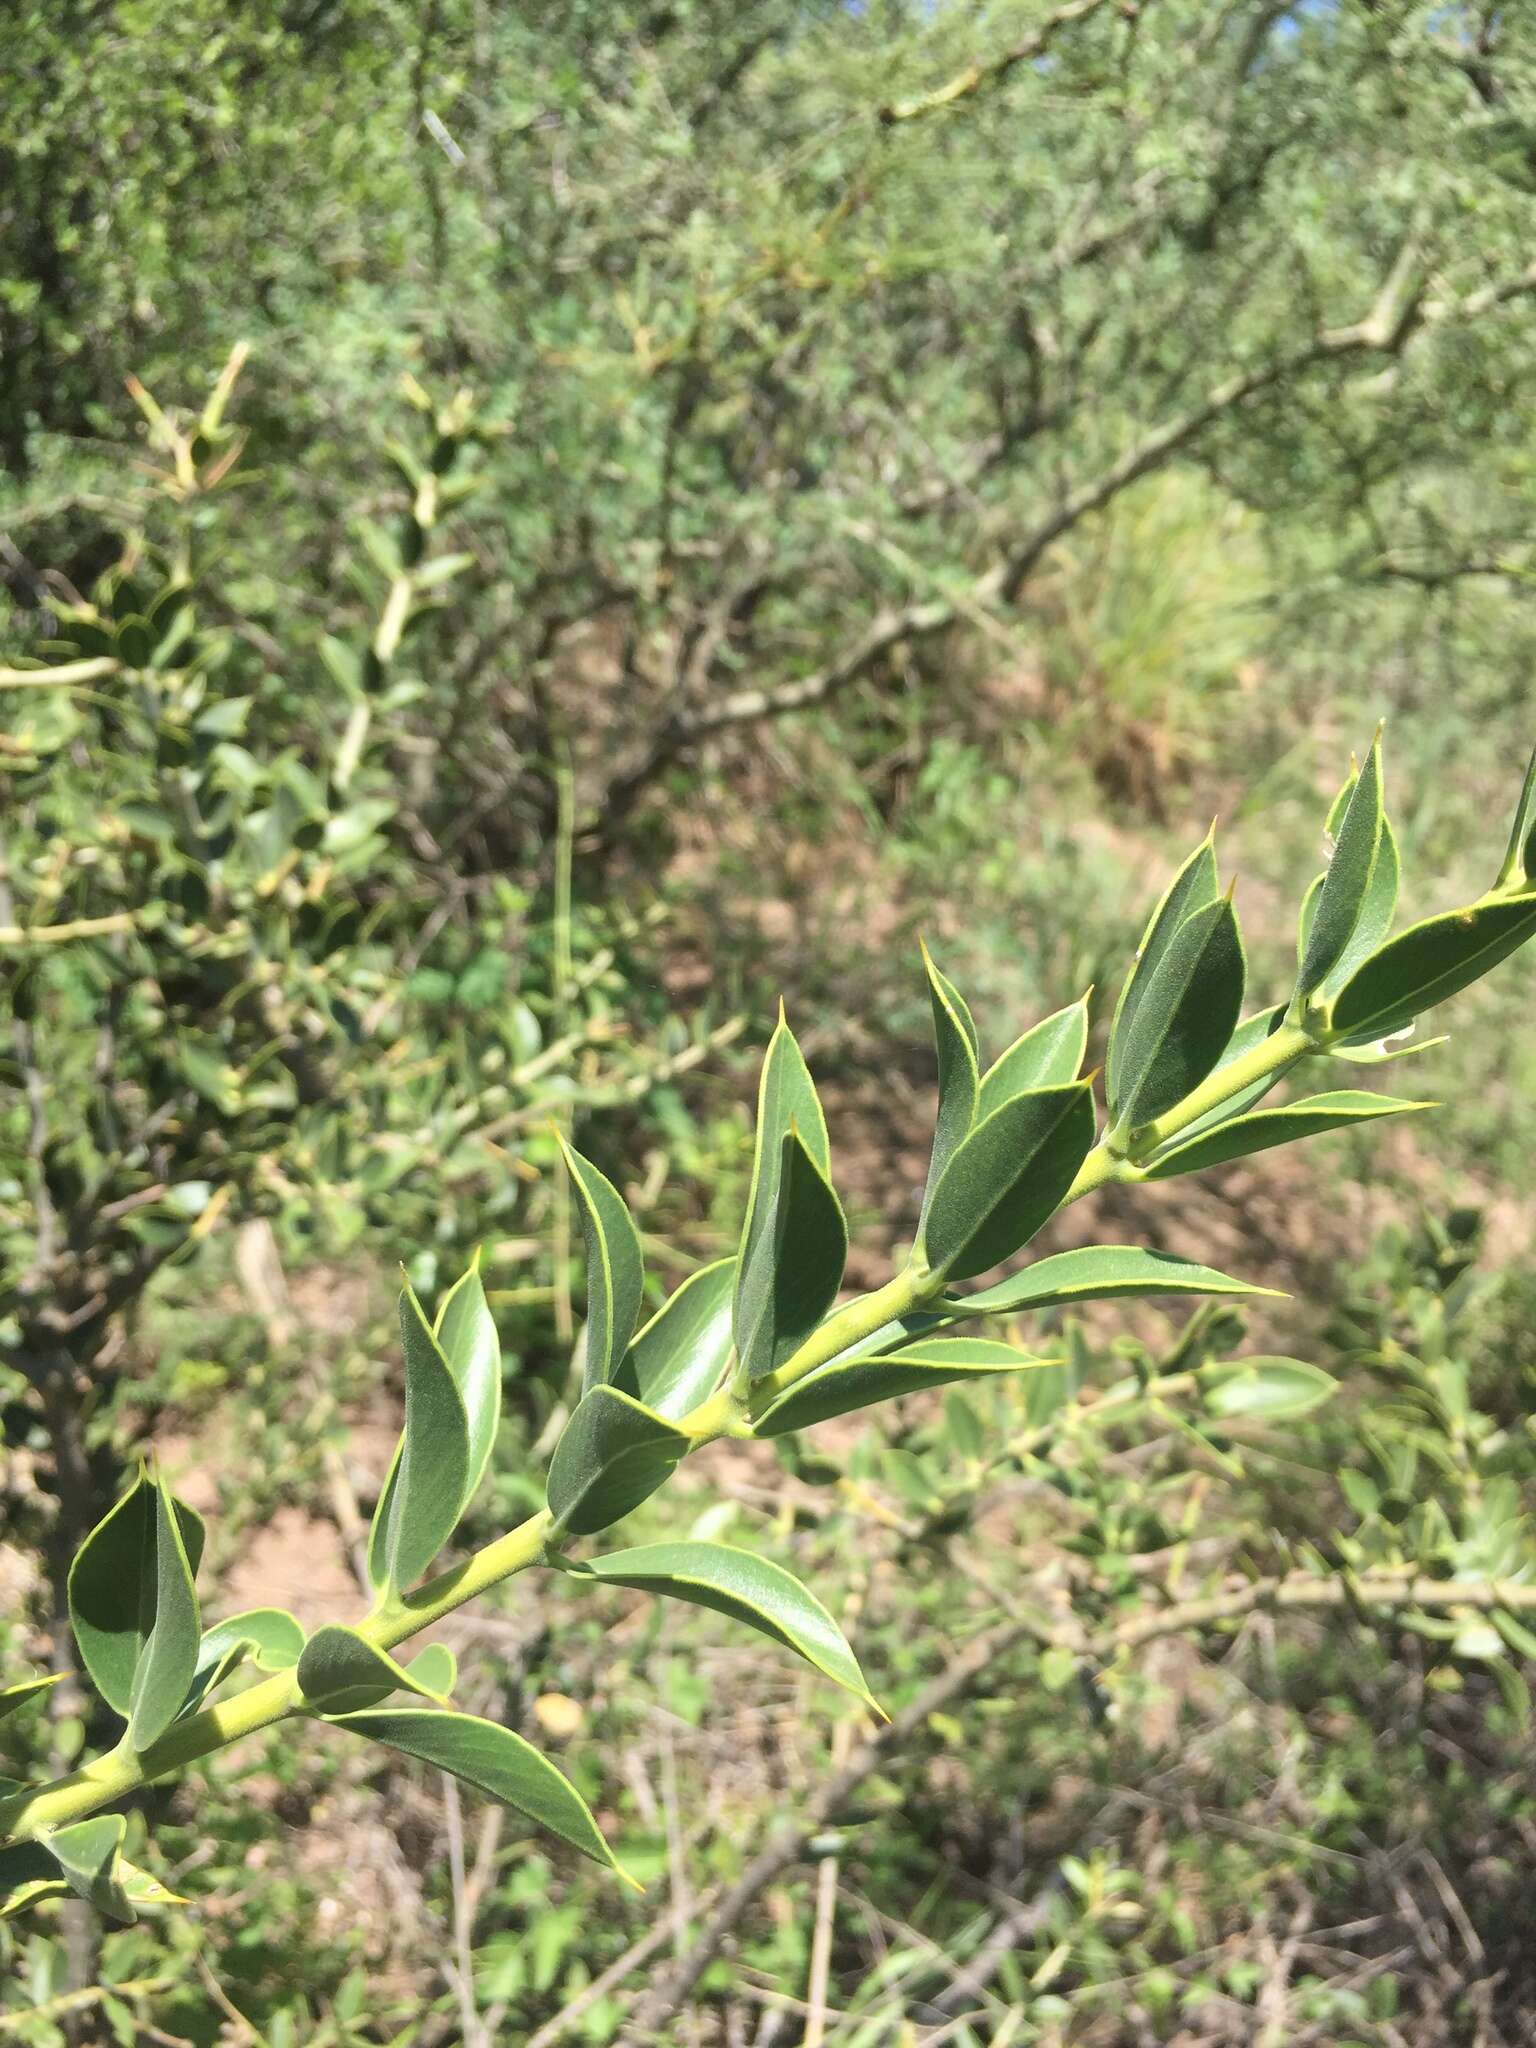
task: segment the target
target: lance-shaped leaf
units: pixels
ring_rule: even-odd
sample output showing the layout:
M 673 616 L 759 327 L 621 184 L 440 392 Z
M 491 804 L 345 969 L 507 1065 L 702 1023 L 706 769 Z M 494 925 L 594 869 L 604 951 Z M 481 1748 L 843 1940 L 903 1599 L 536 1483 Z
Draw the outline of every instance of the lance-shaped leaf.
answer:
M 1357 1039 L 1380 1039 L 1403 1028 L 1425 1010 L 1470 985 L 1536 933 L 1536 898 L 1485 898 L 1477 904 L 1431 917 L 1402 931 L 1356 971 L 1336 999 L 1329 1019 L 1335 1031 Z
M 315 1632 L 306 1644 L 297 1667 L 297 1681 L 306 1703 L 325 1714 L 343 1714 L 376 1706 L 397 1690 L 410 1691 L 445 1706 L 446 1700 L 353 1627 L 329 1623 Z
M 1123 1036 L 1111 1113 L 1118 1125 L 1129 1130 L 1145 1125 L 1175 1106 L 1212 1071 L 1232 1036 L 1240 1014 L 1247 970 L 1233 902 L 1226 896 L 1191 914 L 1173 935 L 1146 984 L 1145 991 Z
M 925 1249 L 931 1267 L 956 1279 L 968 1278 L 1004 1260 L 1028 1241 L 1058 1207 L 1095 1140 L 1096 1122 L 1089 1084 L 1075 1083 L 1062 1087 L 1029 1091 L 1012 1099 L 979 1124 L 956 1152 L 935 1191 L 925 1233 Z
M 502 1362 L 499 1335 L 487 1301 L 479 1267 L 480 1256 L 477 1249 L 472 1264 L 445 1295 L 436 1313 L 434 1334 L 458 1386 L 466 1413 L 469 1455 L 463 1505 L 467 1505 L 479 1485 L 494 1446 L 500 1414 L 502 1386 Z
M 125 1718 L 132 1716 L 136 1677 L 157 1622 L 160 1596 L 161 1487 L 142 1470 L 135 1482 L 81 1546 L 69 1573 L 68 1593 L 72 1624 L 85 1668 L 106 1703 Z M 159 1656 L 158 1679 L 163 1680 L 184 1654 L 184 1620 L 189 1612 L 192 1625 L 191 1655 L 166 1725 L 186 1692 L 196 1666 L 198 1633 L 195 1595 L 190 1595 L 190 1580 L 201 1558 L 204 1536 L 201 1518 L 184 1503 L 173 1503 L 177 1542 L 166 1562 L 171 1607 Z M 154 1717 L 147 1708 L 143 1725 Z
M 737 1353 L 744 1360 L 748 1357 L 753 1324 L 760 1319 L 776 1261 L 781 1212 L 780 1193 L 786 1155 L 785 1141 L 792 1129 L 823 1176 L 830 1176 L 830 1157 L 825 1120 L 808 1070 L 781 1007 L 779 1019 L 769 1044 L 760 1077 L 753 1172 L 737 1270 L 733 1325 Z
M 118 1875 L 118 1861 L 126 1827 L 125 1816 L 118 1814 L 94 1816 L 50 1832 L 44 1843 L 72 1890 L 109 1918 L 130 1923 L 135 1918 Z
M 939 1096 L 934 1138 L 923 1197 L 922 1214 L 926 1211 L 943 1170 L 976 1121 L 978 1093 L 978 1038 L 970 1012 L 956 989 L 938 969 L 923 944 L 922 956 L 929 983 L 939 1075 Z
M 333 1718 L 329 1724 L 368 1738 L 445 1771 L 519 1811 L 584 1854 L 633 1883 L 612 1854 L 584 1800 L 560 1771 L 520 1736 L 503 1726 L 460 1713 L 425 1709 L 394 1709 L 362 1712 Z
M 117 1865 L 117 1878 L 123 1894 L 135 1916 L 139 1911 L 189 1903 L 185 1898 L 173 1892 L 159 1879 L 119 1854 Z
M 676 1541 L 632 1548 L 593 1559 L 576 1568 L 574 1574 L 687 1601 L 732 1616 L 788 1648 L 879 1712 L 851 1648 L 831 1614 L 788 1570 L 754 1552 L 710 1542 Z
M 1236 1117 L 1187 1142 L 1181 1142 L 1158 1154 L 1144 1172 L 1147 1179 L 1159 1180 L 1210 1167 L 1299 1139 L 1390 1116 L 1422 1111 L 1437 1106 L 1430 1102 L 1402 1100 L 1359 1090 L 1332 1091 L 1291 1104 Z
M 595 1387 L 578 1404 L 555 1449 L 548 1477 L 548 1504 L 557 1524 L 574 1534 L 593 1534 L 619 1520 L 663 1484 L 690 1445 L 690 1438 L 664 1418 L 614 1387 Z
M 155 1485 L 155 1589 L 153 1619 L 136 1666 L 128 1708 L 128 1740 L 137 1751 L 146 1749 L 174 1722 L 196 1673 L 201 1631 L 193 1565 L 188 1556 L 177 1506 L 163 1480 Z
M 1036 1262 L 1023 1272 L 969 1296 L 945 1298 L 945 1311 L 961 1315 L 1004 1315 L 1104 1299 L 1169 1295 L 1244 1296 L 1276 1294 L 1275 1290 L 1246 1283 L 1203 1265 L 1139 1247 L 1093 1246 L 1060 1253 Z
M 799 1381 L 771 1400 L 754 1419 L 754 1434 L 769 1439 L 897 1397 L 971 1378 L 980 1378 L 1050 1364 L 1004 1344 L 969 1338 L 934 1338 L 894 1354 L 833 1361 Z
M 1536 875 L 1536 750 L 1529 760 L 1514 818 L 1507 850 L 1497 878 L 1496 887 L 1500 889 L 1525 889 Z
M 1354 779 L 1338 825 L 1332 856 L 1310 913 L 1297 982 L 1298 992 L 1307 996 L 1320 987 L 1345 954 L 1363 918 L 1372 925 L 1375 936 L 1364 942 L 1362 954 L 1372 949 L 1389 926 L 1397 887 L 1395 849 L 1386 857 L 1379 731 L 1362 769 Z M 1385 858 L 1390 866 L 1390 900 L 1383 902 L 1376 883 Z
M 1122 1076 L 1122 1061 L 1128 1037 L 1151 981 L 1181 925 L 1195 912 L 1215 903 L 1220 895 L 1213 838 L 1209 832 L 1173 877 L 1149 920 L 1116 1006 L 1106 1054 L 1105 1083 L 1112 1114 L 1125 1091 Z
M 1323 1369 L 1306 1362 L 1282 1357 L 1256 1356 L 1234 1361 L 1215 1377 L 1204 1381 L 1204 1400 L 1208 1412 L 1221 1418 L 1277 1420 L 1299 1417 L 1322 1405 L 1336 1390 L 1336 1383 Z
M 71 1888 L 58 1863 L 38 1842 L 23 1842 L 0 1850 L 0 1920 L 8 1919 L 46 1900 L 70 1896 Z
M 0 1690 L 0 1720 L 5 1718 L 31 1700 L 37 1698 L 61 1682 L 65 1674 L 55 1673 L 18 1682 Z
M 586 1250 L 587 1282 L 587 1320 L 583 1391 L 610 1382 L 634 1334 L 643 1289 L 643 1261 L 639 1237 L 624 1200 L 604 1175 L 561 1139 L 561 1146 L 579 1208 Z
M 405 1361 L 405 1425 L 394 1464 L 376 1510 L 370 1532 L 368 1563 L 373 1585 L 407 1588 L 423 1575 L 458 1522 L 465 1496 L 470 1459 L 468 1415 L 457 1381 L 424 1316 L 414 1291 L 406 1284 L 399 1299 L 399 1317 Z
M 733 1323 L 738 1359 L 749 1382 L 761 1379 L 785 1362 L 820 1323 L 839 1292 L 849 1239 L 841 1207 L 825 1175 L 792 1126 L 782 1141 L 780 1169 L 777 1178 L 773 1232 L 759 1237 L 749 1258 L 749 1269 L 736 1290 Z
M 737 1261 L 733 1256 L 703 1268 L 691 1275 L 636 1335 L 614 1377 L 614 1384 L 659 1414 L 673 1419 L 686 1414 L 714 1392 L 729 1358 L 733 1343 L 732 1310 Z
M 1088 1035 L 1088 996 L 1034 1025 L 1013 1043 L 980 1079 L 976 1120 L 983 1120 L 1004 1103 L 1022 1092 L 1067 1084 L 1078 1077 L 1086 1051 Z

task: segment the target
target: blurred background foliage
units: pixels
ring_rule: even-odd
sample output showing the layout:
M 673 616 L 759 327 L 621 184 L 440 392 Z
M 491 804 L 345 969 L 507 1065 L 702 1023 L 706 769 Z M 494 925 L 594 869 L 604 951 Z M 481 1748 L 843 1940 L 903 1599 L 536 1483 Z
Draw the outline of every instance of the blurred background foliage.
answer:
M 1411 903 L 1427 911 L 1484 878 L 1530 732 L 1536 8 L 1377 0 L 861 0 L 293 1 L 265 8 L 20 0 L 0 96 L 0 959 L 3 963 L 0 1625 L 9 1658 L 68 1659 L 50 1572 L 146 1447 L 207 1507 L 228 1607 L 279 1596 L 311 1619 L 338 1608 L 398 1417 L 385 1309 L 396 1258 L 429 1290 L 478 1242 L 514 1381 L 485 1531 L 522 1510 L 560 1420 L 581 1304 L 553 1120 L 621 1181 L 668 1284 L 722 1251 L 745 1186 L 753 1058 L 781 993 L 823 1083 L 863 1281 L 916 1221 L 932 1080 L 918 931 L 1001 1038 L 1092 985 L 1098 1041 L 1156 876 L 1218 811 L 1259 975 L 1279 986 L 1343 761 L 1384 715 Z M 553 1739 L 652 1895 L 636 1906 L 397 1768 L 382 1803 L 354 1760 L 284 1736 L 210 1780 L 219 1849 L 164 1872 L 198 1911 L 95 1941 L 70 1915 L 0 1939 L 0 2039 L 368 2043 L 619 2038 L 637 1989 L 691 1949 L 775 1822 L 812 1815 L 660 2038 L 723 2043 L 1516 2043 L 1529 2037 L 1530 1651 L 1482 1617 L 1252 1607 L 1122 1645 L 1122 1624 L 1293 1571 L 1519 1574 L 1532 1488 L 1530 981 L 1520 962 L 1460 1002 L 1422 1072 L 1440 1117 L 1100 1204 L 1094 1235 L 1157 1243 L 1291 1290 L 1247 1331 L 1342 1378 L 1338 1401 L 1196 1439 L 1168 1403 L 1090 1421 L 1103 1388 L 1220 1361 L 1235 1328 L 1100 1315 L 1069 1329 L 1059 1411 L 1022 1388 L 811 1443 L 803 1459 L 713 1452 L 705 1532 L 801 1553 L 893 1705 L 1022 1607 L 1041 1614 L 817 1821 L 815 1801 L 863 1736 L 817 1689 L 698 1620 L 557 1588 L 462 1622 L 479 1704 Z M 6 1724 L 0 1768 L 79 1749 L 78 1695 L 50 1721 Z M 1103 1647 L 1095 1679 L 1049 1635 L 1067 1612 Z M 661 1940 L 608 1987 L 596 1980 L 656 1927 Z

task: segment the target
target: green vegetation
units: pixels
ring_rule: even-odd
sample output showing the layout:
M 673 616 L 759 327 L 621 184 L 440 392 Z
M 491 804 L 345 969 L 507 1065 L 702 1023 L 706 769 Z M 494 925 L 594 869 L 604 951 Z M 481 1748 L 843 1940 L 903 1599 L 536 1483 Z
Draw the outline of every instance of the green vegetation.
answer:
M 1533 1993 L 1522 1935 L 1536 1638 L 1530 1318 L 1532 785 L 1497 871 L 1491 841 L 1529 749 L 1532 18 L 1527 9 L 1108 1 L 531 7 L 337 0 L 246 12 L 125 1 L 19 9 L 0 125 L 0 1539 L 0 2040 L 809 2043 L 809 2048 L 1522 2040 Z

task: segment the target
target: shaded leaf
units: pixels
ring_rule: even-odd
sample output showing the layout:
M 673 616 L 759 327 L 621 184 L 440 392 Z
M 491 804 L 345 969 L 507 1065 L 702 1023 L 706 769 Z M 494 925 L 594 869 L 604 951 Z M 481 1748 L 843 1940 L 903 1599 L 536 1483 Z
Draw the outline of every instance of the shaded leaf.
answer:
M 1536 933 L 1536 898 L 1486 899 L 1475 905 L 1429 918 L 1395 936 L 1353 975 L 1333 1004 L 1330 1020 L 1334 1030 L 1350 1037 L 1380 1039 L 1409 1025 L 1420 1013 L 1471 984 Z
M 1283 1003 L 1270 1006 L 1239 1022 L 1213 1070 L 1214 1075 L 1255 1049 L 1283 1025 L 1287 1006 Z M 1284 1077 L 1287 1068 L 1276 1068 L 1261 1079 L 1238 1091 L 1190 1125 L 1182 1135 L 1188 1138 L 1241 1114 L 1273 1089 Z
M 752 1256 L 751 1270 L 736 1291 L 733 1321 L 738 1358 L 749 1381 L 760 1379 L 781 1366 L 817 1327 L 837 1296 L 847 1255 L 847 1228 L 837 1196 L 793 1127 L 783 1139 L 772 1237 L 760 1236 Z
M 1395 847 L 1390 859 L 1391 900 L 1383 904 L 1375 884 L 1383 863 L 1384 833 L 1380 737 L 1378 733 L 1348 796 L 1338 827 L 1334 850 L 1310 914 L 1297 982 L 1300 994 L 1311 995 L 1341 961 L 1368 909 L 1378 939 L 1389 926 L 1396 895 Z M 1363 946 L 1369 951 L 1374 939 Z
M 1129 1035 L 1150 983 L 1181 925 L 1195 912 L 1215 903 L 1220 895 L 1213 839 L 1209 833 L 1174 875 L 1147 924 L 1120 995 L 1112 1021 L 1105 1066 L 1106 1091 L 1112 1110 L 1125 1091 L 1121 1070 Z
M 38 1842 L 24 1842 L 0 1849 L 0 1920 L 10 1918 L 45 1900 L 70 1896 L 71 1888 L 58 1863 Z
M 809 1374 L 769 1402 L 754 1419 L 754 1434 L 769 1439 L 895 1397 L 962 1380 L 1046 1365 L 1048 1361 L 1036 1359 L 1008 1345 L 972 1338 L 937 1338 L 891 1355 L 834 1361 Z
M 20 1681 L 0 1690 L 0 1719 L 3 1719 L 31 1700 L 39 1697 L 61 1682 L 65 1674 L 55 1673 Z
M 555 1449 L 548 1477 L 548 1503 L 557 1523 L 574 1534 L 593 1534 L 620 1519 L 662 1485 L 690 1445 L 690 1439 L 666 1420 L 615 1387 L 595 1387 L 578 1404 Z
M 1389 1116 L 1415 1112 L 1436 1106 L 1429 1102 L 1401 1100 L 1360 1090 L 1339 1090 L 1232 1119 L 1187 1143 L 1180 1143 L 1159 1154 L 1145 1170 L 1145 1178 L 1157 1180 L 1199 1170 L 1310 1136 Z
M 575 1574 L 688 1601 L 732 1616 L 794 1651 L 826 1676 L 872 1706 L 874 1702 L 851 1649 L 833 1617 L 794 1576 L 778 1564 L 749 1551 L 716 1543 L 680 1541 L 636 1547 L 596 1558 L 575 1569 Z
M 340 1714 L 375 1706 L 399 1689 L 442 1700 L 439 1696 L 353 1627 L 330 1623 L 317 1630 L 307 1642 L 297 1667 L 298 1684 L 305 1701 L 322 1713 Z
M 1078 1077 L 1088 1041 L 1088 1001 L 1086 997 L 1041 1021 L 1019 1037 L 981 1077 L 976 1120 L 982 1120 L 1017 1094 L 1031 1090 L 1067 1084 Z
M 969 1277 L 1005 1259 L 1027 1242 L 1060 1204 L 1096 1137 L 1096 1123 L 1090 1088 L 1085 1082 L 1063 1087 L 1029 1091 L 1012 1099 L 979 1124 L 956 1152 L 935 1191 L 925 1233 L 925 1251 L 932 1267 L 957 1279 Z
M 128 1707 L 128 1740 L 137 1751 L 147 1749 L 174 1722 L 196 1674 L 201 1628 L 192 1563 L 188 1556 L 178 1509 L 162 1479 L 155 1486 L 155 1586 L 153 1620 L 137 1662 Z
M 434 1710 L 402 1709 L 362 1712 L 333 1718 L 329 1724 L 368 1738 L 447 1772 L 519 1811 L 584 1854 L 632 1882 L 615 1859 L 584 1800 L 559 1770 L 519 1735 L 497 1724 L 459 1713 Z
M 1528 763 L 1512 826 L 1507 850 L 1498 874 L 1496 885 L 1500 889 L 1523 888 L 1531 881 L 1536 870 L 1536 751 L 1533 751 Z
M 71 1889 L 107 1917 L 130 1923 L 135 1916 L 118 1877 L 117 1863 L 127 1824 L 122 1814 L 96 1815 L 48 1833 L 44 1846 L 57 1863 Z
M 586 1249 L 587 1281 L 587 1322 L 583 1390 L 609 1382 L 633 1335 L 639 1312 L 643 1285 L 643 1261 L 638 1233 L 623 1198 L 599 1170 L 564 1142 L 559 1140 L 578 1203 Z
M 830 1175 L 830 1156 L 824 1117 L 810 1075 L 781 1007 L 779 1019 L 766 1052 L 760 1079 L 753 1171 L 737 1271 L 733 1326 L 737 1355 L 744 1360 L 750 1355 L 751 1325 L 761 1319 L 764 1302 L 771 1293 L 780 1229 L 780 1186 L 786 1158 L 785 1142 L 793 1128 L 804 1150 L 825 1177 Z
M 159 1584 L 158 1561 L 159 1488 L 142 1469 L 132 1486 L 85 1541 L 71 1566 L 68 1587 L 71 1621 L 86 1671 L 106 1703 L 125 1718 L 130 1715 L 136 1672 L 155 1623 Z M 183 1503 L 174 1503 L 184 1563 L 194 1573 L 201 1558 L 204 1536 L 201 1518 Z M 196 1643 L 186 1676 L 189 1684 L 196 1661 Z
M 1211 1072 L 1231 1039 L 1241 1011 L 1247 969 L 1235 912 L 1229 898 L 1222 898 L 1189 916 L 1173 935 L 1147 982 L 1145 992 L 1124 1034 L 1111 1113 L 1117 1125 L 1133 1131 L 1169 1111 Z
M 951 1313 L 1004 1315 L 1102 1299 L 1167 1295 L 1265 1296 L 1277 1291 L 1246 1283 L 1203 1265 L 1139 1247 L 1092 1246 L 1057 1254 L 1036 1262 L 1024 1271 L 970 1296 L 945 1298 L 944 1308 Z
M 458 1522 L 469 1473 L 469 1426 L 464 1400 L 453 1373 L 424 1316 L 413 1289 L 406 1284 L 399 1299 L 399 1317 L 405 1360 L 405 1427 L 370 1529 L 368 1566 L 373 1585 L 406 1588 L 423 1575 Z
M 978 1038 L 970 1013 L 959 993 L 934 964 L 924 944 L 921 952 L 929 983 L 938 1066 L 939 1099 L 934 1138 L 924 1190 L 922 1213 L 926 1214 L 934 1190 L 945 1167 L 974 1124 L 977 1112 L 978 1082 Z
M 1204 1383 L 1204 1400 L 1208 1412 L 1222 1418 L 1282 1419 L 1304 1415 L 1324 1403 L 1336 1390 L 1336 1382 L 1322 1369 L 1310 1363 L 1282 1357 L 1256 1356 L 1237 1361 Z
M 636 1335 L 614 1377 L 614 1384 L 663 1416 L 674 1418 L 687 1414 L 716 1389 L 732 1350 L 732 1306 L 737 1262 L 733 1256 L 716 1262 L 690 1275 L 650 1321 Z

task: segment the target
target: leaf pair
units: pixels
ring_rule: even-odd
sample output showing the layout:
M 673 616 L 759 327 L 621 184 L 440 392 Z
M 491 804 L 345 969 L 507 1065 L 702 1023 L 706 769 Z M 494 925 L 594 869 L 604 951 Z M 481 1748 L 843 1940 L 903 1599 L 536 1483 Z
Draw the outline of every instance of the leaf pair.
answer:
M 1302 912 L 1297 993 L 1302 999 L 1327 999 L 1336 995 L 1388 937 L 1395 911 L 1400 877 L 1400 861 L 1394 833 L 1385 815 L 1379 730 L 1362 769 L 1352 775 L 1336 800 L 1327 822 L 1334 848 L 1327 868 L 1309 890 Z
M 136 1482 L 83 1543 L 69 1573 L 68 1594 L 72 1624 L 84 1665 L 105 1702 L 128 1721 L 127 1740 L 135 1750 L 146 1750 L 166 1731 L 182 1709 L 197 1672 L 202 1635 L 194 1579 L 205 1541 L 201 1517 L 173 1498 L 164 1482 L 141 1470 Z
M 123 1814 L 97 1815 L 52 1831 L 43 1840 L 18 1844 L 0 1851 L 0 1919 L 7 1918 L 44 1900 L 76 1894 L 110 1919 L 133 1923 L 141 1909 L 182 1902 L 162 1884 L 121 1855 L 127 1824 Z
M 1213 841 L 1209 834 L 1175 875 L 1148 924 L 1118 1002 L 1112 1023 L 1105 1070 L 1106 1095 L 1113 1130 L 1126 1135 L 1165 1115 L 1211 1073 L 1228 1047 L 1239 1019 L 1246 980 L 1246 961 L 1232 897 L 1220 893 Z
M 369 1538 L 368 1571 L 377 1589 L 401 1590 L 422 1577 L 452 1532 L 481 1480 L 495 1440 L 501 1401 L 501 1347 L 481 1282 L 477 1260 L 443 1299 L 433 1328 L 408 1282 L 401 1291 L 399 1317 L 405 1364 L 405 1426 L 374 1516 Z

